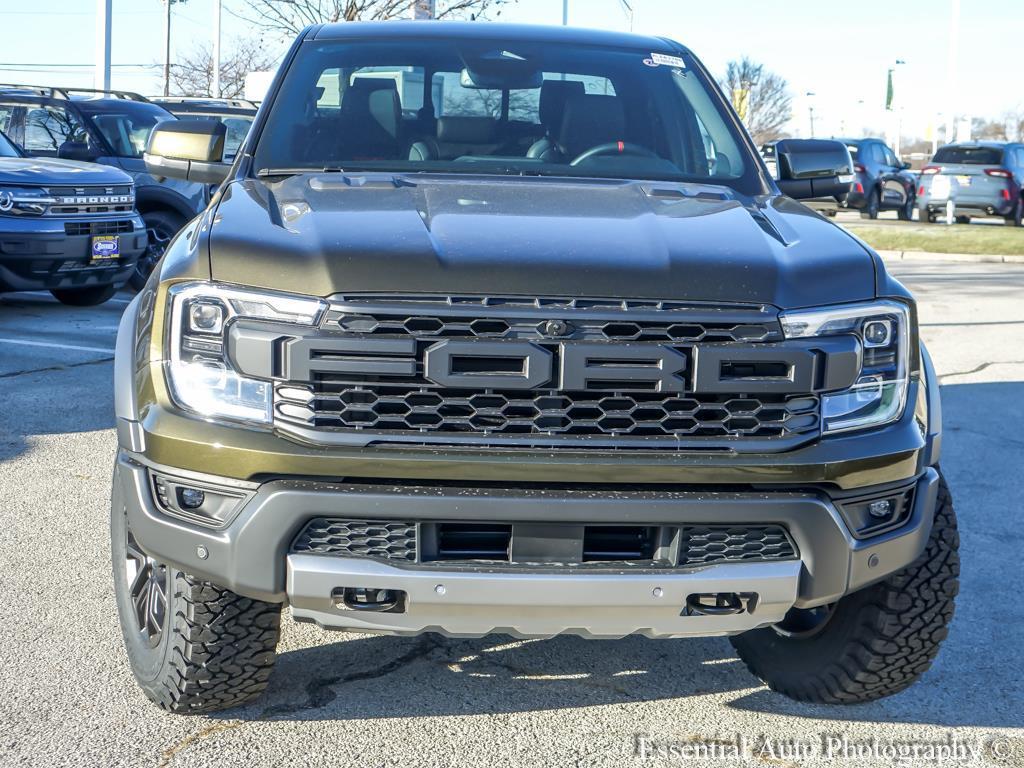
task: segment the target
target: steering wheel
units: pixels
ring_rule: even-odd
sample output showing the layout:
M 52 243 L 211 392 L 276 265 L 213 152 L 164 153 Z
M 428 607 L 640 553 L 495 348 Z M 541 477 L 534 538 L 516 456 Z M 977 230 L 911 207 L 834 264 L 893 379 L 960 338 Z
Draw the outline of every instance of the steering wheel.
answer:
M 624 155 L 637 156 L 658 159 L 659 157 L 655 152 L 641 145 L 622 141 L 616 141 L 595 146 L 585 151 L 574 159 L 569 166 L 576 166 L 592 158 L 610 155 Z

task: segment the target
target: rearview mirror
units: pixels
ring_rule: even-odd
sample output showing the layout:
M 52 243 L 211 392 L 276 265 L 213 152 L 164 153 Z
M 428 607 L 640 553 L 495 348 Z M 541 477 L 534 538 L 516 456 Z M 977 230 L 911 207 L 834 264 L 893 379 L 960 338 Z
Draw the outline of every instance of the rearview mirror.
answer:
M 175 178 L 207 184 L 219 184 L 226 179 L 231 165 L 222 162 L 227 127 L 219 121 L 184 119 L 164 121 L 156 125 L 150 135 L 144 157 L 147 171 L 155 176 Z
M 852 159 L 846 145 L 838 141 L 809 139 L 805 140 L 785 139 L 776 144 L 778 175 L 777 185 L 784 194 L 795 199 L 809 199 L 827 197 L 839 198 L 848 194 L 855 179 Z

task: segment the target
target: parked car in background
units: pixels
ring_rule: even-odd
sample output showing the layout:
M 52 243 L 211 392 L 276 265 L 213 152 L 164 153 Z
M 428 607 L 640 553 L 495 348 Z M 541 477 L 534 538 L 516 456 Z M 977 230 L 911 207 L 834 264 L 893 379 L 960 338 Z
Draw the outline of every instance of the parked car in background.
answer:
M 853 139 L 839 138 L 848 148 L 854 163 L 856 178 L 844 206 L 860 211 L 862 218 L 877 219 L 879 212 L 886 210 L 895 210 L 900 220 L 912 220 L 915 200 L 916 175 L 909 170 L 911 164 L 902 162 L 882 139 L 874 138 Z
M 96 305 L 109 299 L 128 280 L 147 244 L 146 227 L 134 209 L 134 190 L 131 177 L 120 170 L 102 165 L 57 159 L 29 158 L 12 142 L 0 132 L 0 292 L 27 290 L 48 290 L 62 303 L 78 306 Z
M 960 223 L 968 223 L 971 217 L 1002 217 L 1010 226 L 1021 226 L 1024 215 L 1024 143 L 972 142 L 952 144 L 939 148 L 929 165 L 922 169 L 917 195 L 920 219 L 934 222 L 942 216 L 949 215 Z
M 154 97 L 151 101 L 162 106 L 178 118 L 207 119 L 222 121 L 226 128 L 224 156 L 225 161 L 233 160 L 255 117 L 258 109 L 257 105 L 250 101 L 239 99 L 226 99 L 191 97 Z
M 137 94 L 125 91 L 109 91 L 16 85 L 0 85 L 0 129 L 29 155 L 99 163 L 123 169 L 134 180 L 137 208 L 146 224 L 149 245 L 136 263 L 136 270 L 130 281 L 133 287 L 140 289 L 173 236 L 207 204 L 210 195 L 208 185 L 154 176 L 146 171 L 142 155 L 152 128 L 159 122 L 175 119 L 171 113 Z

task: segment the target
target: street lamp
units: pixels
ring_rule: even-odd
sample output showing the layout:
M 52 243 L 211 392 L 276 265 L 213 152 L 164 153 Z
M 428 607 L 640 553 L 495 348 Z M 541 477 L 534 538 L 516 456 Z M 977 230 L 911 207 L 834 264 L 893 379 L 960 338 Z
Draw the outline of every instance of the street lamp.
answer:
M 815 134 L 814 121 L 814 105 L 812 100 L 817 94 L 809 91 L 804 94 L 808 99 L 808 104 L 810 127 L 810 138 L 813 138 Z

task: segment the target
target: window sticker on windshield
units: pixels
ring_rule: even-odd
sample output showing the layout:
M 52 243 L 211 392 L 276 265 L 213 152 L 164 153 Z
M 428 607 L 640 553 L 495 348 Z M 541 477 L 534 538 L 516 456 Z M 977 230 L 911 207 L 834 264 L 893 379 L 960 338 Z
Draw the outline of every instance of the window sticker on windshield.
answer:
M 685 61 L 680 57 L 657 53 L 652 53 L 650 59 L 645 59 L 645 63 L 650 62 L 648 66 L 659 66 L 659 65 L 682 68 L 685 68 Z

